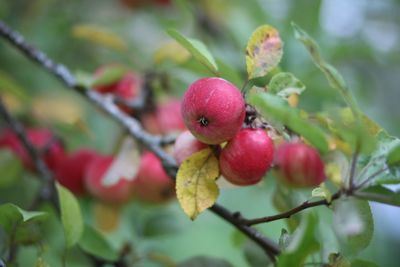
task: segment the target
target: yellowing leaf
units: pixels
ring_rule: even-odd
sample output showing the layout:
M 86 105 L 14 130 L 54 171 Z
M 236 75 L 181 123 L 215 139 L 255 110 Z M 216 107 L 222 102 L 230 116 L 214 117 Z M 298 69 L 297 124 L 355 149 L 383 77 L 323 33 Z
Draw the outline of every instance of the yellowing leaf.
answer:
M 246 49 L 246 59 L 247 71 L 250 79 L 264 76 L 270 71 L 278 65 L 282 57 L 283 53 L 283 43 L 280 38 L 279 33 L 276 29 L 269 25 L 264 25 L 259 27 L 254 31 L 249 40 Z
M 124 40 L 112 32 L 98 26 L 88 25 L 77 25 L 72 28 L 72 35 L 77 38 L 83 39 L 103 46 L 117 50 L 122 51 L 127 49 L 127 45 Z
M 177 197 L 182 208 L 187 215 L 193 220 L 203 211 L 214 204 L 219 194 L 219 189 L 215 181 L 219 174 L 219 169 L 218 160 L 210 148 L 207 148 L 195 153 L 187 159 L 181 164 L 177 174 L 176 183 L 176 187 Z
M 107 233 L 109 233 L 115 231 L 118 227 L 120 223 L 121 217 L 121 208 L 119 205 L 115 205 L 101 202 L 95 202 L 93 205 L 93 211 L 95 223 L 95 227 L 102 232 Z
M 169 60 L 173 62 L 178 64 L 186 62 L 190 57 L 190 53 L 181 45 L 176 41 L 174 40 L 165 43 L 156 50 L 153 56 L 154 61 L 157 65 L 165 61 Z

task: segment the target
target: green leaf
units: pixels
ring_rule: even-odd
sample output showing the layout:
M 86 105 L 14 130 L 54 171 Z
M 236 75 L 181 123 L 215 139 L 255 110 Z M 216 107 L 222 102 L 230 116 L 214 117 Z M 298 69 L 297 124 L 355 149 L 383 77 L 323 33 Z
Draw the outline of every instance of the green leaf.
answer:
M 243 246 L 243 250 L 244 256 L 250 267 L 265 267 L 272 263 L 270 258 L 269 257 L 261 247 L 252 241 L 247 239 Z
M 299 267 L 303 265 L 308 256 L 317 251 L 320 247 L 315 235 L 315 230 L 317 227 L 317 217 L 311 213 L 301 223 L 297 230 L 293 234 L 290 242 L 287 247 L 279 257 L 277 267 Z
M 388 166 L 388 157 L 395 154 L 396 147 L 400 146 L 400 139 L 390 136 L 386 132 L 382 131 L 378 134 L 377 139 L 378 145 L 375 151 L 368 156 L 364 156 L 360 158 L 359 163 L 362 167 L 367 168 L 364 174 L 357 180 L 363 181 L 368 178 L 370 178 L 368 184 L 367 182 L 366 187 L 371 186 L 385 184 L 396 184 L 400 183 L 400 166 L 396 165 L 396 164 Z
M 351 267 L 379 267 L 378 265 L 372 262 L 359 259 L 356 259 L 351 262 Z
M 338 239 L 345 251 L 351 254 L 356 253 L 366 248 L 369 244 L 372 238 L 374 229 L 374 223 L 370 207 L 368 202 L 351 198 L 352 199 L 342 199 L 335 202 L 333 207 L 334 211 L 333 218 L 333 224 L 334 230 Z
M 100 75 L 95 77 L 91 85 L 93 87 L 110 85 L 116 82 L 121 79 L 123 75 L 127 72 L 127 68 L 123 66 L 119 65 L 109 65 L 111 66 L 107 66 L 101 71 Z
M 22 176 L 23 172 L 23 167 L 20 161 L 15 155 L 14 153 L 7 149 L 3 149 L 1 150 L 0 151 L 0 170 L 2 170 L 2 172 L 0 180 L 0 187 L 6 187 L 12 185 L 16 180 Z
M 29 99 L 29 95 L 27 95 L 25 91 L 17 82 L 12 76 L 5 72 L 0 70 L 0 92 L 5 93 L 3 92 L 7 92 L 10 93 L 18 98 L 18 99 L 23 100 L 27 100 Z
M 277 95 L 281 97 L 287 99 L 290 95 L 295 94 L 296 94 L 300 95 L 306 88 L 304 84 L 293 75 L 293 74 L 285 72 L 282 72 L 277 74 L 273 76 L 268 85 L 268 92 L 272 94 Z
M 320 52 L 318 44 L 302 29 L 296 24 L 292 22 L 292 25 L 296 39 L 300 40 L 306 48 L 310 54 L 315 65 L 323 72 L 329 83 L 331 87 L 339 91 L 345 101 L 351 109 L 356 116 L 359 112 L 358 107 L 354 99 L 343 78 L 335 68 L 324 60 Z
M 290 189 L 286 186 L 284 186 L 279 183 L 277 183 L 275 189 L 273 193 L 272 200 L 274 207 L 280 212 L 284 212 L 293 208 L 298 205 L 297 192 L 295 192 Z M 299 216 L 295 215 L 285 220 L 287 224 L 290 231 L 294 231 L 296 229 L 300 222 L 299 220 Z
M 205 256 L 196 256 L 178 264 L 177 267 L 232 267 L 234 266 L 227 261 L 222 259 L 221 259 Z
M 79 244 L 80 248 L 86 252 L 95 256 L 98 258 L 110 261 L 114 261 L 118 259 L 118 254 L 113 248 L 109 242 L 104 238 L 102 234 L 92 227 L 88 225 L 85 225 L 84 231 L 80 240 L 79 239 Z
M 246 63 L 249 79 L 251 79 L 265 76 L 266 74 L 278 65 L 282 57 L 283 53 L 283 43 L 279 35 L 279 33 L 276 29 L 269 25 L 262 25 L 255 30 L 252 34 L 247 44 L 246 51 Z
M 287 230 L 283 228 L 281 231 L 281 234 L 279 240 L 279 247 L 283 250 L 287 248 L 290 243 L 291 239 L 291 238 Z
M 394 192 L 391 190 L 385 187 L 378 185 L 377 185 L 365 189 L 361 191 L 356 193 L 357 197 L 362 199 L 372 201 L 386 204 L 400 207 L 400 193 L 398 192 Z
M 387 159 L 387 164 L 390 165 L 399 165 L 400 163 L 400 143 L 399 143 L 393 147 L 389 152 Z
M 35 267 L 50 267 L 50 265 L 45 262 L 42 257 L 39 257 L 36 262 Z
M 63 225 L 65 237 L 66 244 L 67 248 L 74 246 L 80 239 L 84 229 L 83 220 L 81 210 L 78 202 L 74 195 L 67 189 L 57 183 L 56 187 L 57 187 L 60 205 L 61 219 Z
M 205 45 L 205 44 L 198 40 L 189 38 L 186 37 L 177 31 L 172 29 L 168 29 L 167 33 L 190 52 L 193 57 L 200 63 L 210 70 L 215 75 L 219 76 L 218 72 L 218 68 L 214 58 L 211 53 Z
M 328 258 L 329 260 L 329 266 L 334 267 L 351 267 L 351 265 L 350 261 L 342 256 L 341 254 L 337 253 L 331 253 Z
M 32 211 L 28 211 L 24 210 L 13 204 L 9 203 L 1 205 L 0 206 L 0 224 L 4 229 L 6 232 L 10 232 L 15 227 L 21 224 L 29 222 L 32 220 L 39 219 L 43 217 L 46 213 L 44 212 Z
M 279 97 L 267 93 L 259 92 L 250 94 L 249 99 L 248 98 L 249 103 L 256 107 L 257 110 L 261 112 L 261 114 L 267 118 L 271 118 L 289 127 L 290 129 L 304 137 L 308 142 L 317 148 L 320 152 L 325 153 L 329 150 L 328 143 L 325 136 L 324 132 L 318 127 L 312 124 L 305 119 L 302 118 L 298 110 L 293 108 L 289 107 L 285 101 Z

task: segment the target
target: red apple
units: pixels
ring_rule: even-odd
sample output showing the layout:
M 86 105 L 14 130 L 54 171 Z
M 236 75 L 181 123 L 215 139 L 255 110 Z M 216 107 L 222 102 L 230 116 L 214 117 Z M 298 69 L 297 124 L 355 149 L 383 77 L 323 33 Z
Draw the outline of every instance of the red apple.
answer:
M 173 155 L 179 166 L 186 158 L 187 158 L 196 152 L 208 147 L 208 145 L 200 142 L 189 132 L 191 131 L 183 131 L 177 138 L 174 145 L 174 150 Z
M 95 197 L 102 201 L 109 203 L 118 204 L 122 204 L 128 201 L 131 195 L 131 191 L 132 181 L 129 180 L 123 177 L 115 184 L 110 186 L 107 186 L 103 184 L 104 175 L 113 162 L 113 156 L 108 156 L 99 155 L 92 159 L 87 168 L 85 174 L 84 180 L 87 191 Z
M 67 188 L 72 192 L 77 195 L 82 195 L 86 192 L 84 182 L 84 178 L 86 170 L 89 164 L 99 154 L 95 151 L 90 149 L 80 149 L 74 153 L 65 157 L 65 159 L 58 164 L 54 173 L 56 180 L 62 185 Z
M 180 114 L 181 105 L 181 101 L 177 99 L 170 99 L 163 103 L 159 104 L 154 112 L 146 114 L 142 117 L 142 122 L 146 130 L 153 134 L 165 134 L 173 132 L 180 132 L 186 129 L 184 122 Z
M 258 183 L 270 168 L 273 160 L 274 147 L 271 139 L 263 129 L 252 129 L 248 128 L 240 130 L 234 138 L 228 142 L 228 143 L 222 150 L 219 160 L 221 174 L 230 182 L 237 185 L 250 185 Z
M 133 194 L 136 198 L 145 202 L 154 203 L 161 203 L 165 202 L 175 196 L 175 186 L 173 181 L 167 174 L 163 168 L 161 161 L 153 153 L 149 152 L 144 152 L 141 159 L 138 172 L 133 184 L 132 188 Z
M 325 180 L 326 178 L 324 171 L 324 163 L 319 154 L 315 149 L 308 145 L 300 142 L 294 143 L 284 143 L 279 146 L 276 153 L 274 161 L 274 167 L 276 175 L 281 181 L 290 186 L 295 187 L 312 187 L 317 186 Z
M 65 156 L 64 148 L 62 143 L 59 139 L 55 137 L 51 131 L 47 129 L 35 128 L 26 129 L 26 135 L 28 140 L 38 151 L 38 153 L 41 153 L 43 159 L 50 170 L 54 170 L 57 164 L 63 160 Z M 20 159 L 25 167 L 29 170 L 34 171 L 35 169 L 34 164 L 31 159 L 31 157 L 17 136 L 10 130 L 6 130 L 1 134 L 0 141 L 0 147 L 5 147 L 9 149 L 14 152 L 16 156 Z
M 245 102 L 239 90 L 231 83 L 221 78 L 202 78 L 193 83 L 188 89 L 184 95 L 182 103 L 181 111 L 185 124 L 194 136 L 202 142 L 208 144 L 219 144 L 233 138 L 242 126 L 245 116 Z

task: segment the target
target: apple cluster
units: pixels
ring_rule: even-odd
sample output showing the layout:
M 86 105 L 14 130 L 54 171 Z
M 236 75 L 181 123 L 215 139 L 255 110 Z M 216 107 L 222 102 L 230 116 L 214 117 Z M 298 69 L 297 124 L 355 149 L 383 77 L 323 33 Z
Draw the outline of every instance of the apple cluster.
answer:
M 174 157 L 179 165 L 192 154 L 209 146 L 213 146 L 219 157 L 219 164 L 220 172 L 225 179 L 236 185 L 243 186 L 257 184 L 272 166 L 278 178 L 287 185 L 295 187 L 307 187 L 316 186 L 325 180 L 324 163 L 316 150 L 307 144 L 300 142 L 286 142 L 276 147 L 265 129 L 252 127 L 246 123 L 246 106 L 245 101 L 239 90 L 231 83 L 221 78 L 210 77 L 200 79 L 191 84 L 183 96 L 181 111 L 182 116 L 188 131 L 183 132 L 175 141 Z
M 161 161 L 152 153 L 145 151 L 141 157 L 137 174 L 133 177 L 120 177 L 116 184 L 109 186 L 104 184 L 103 180 L 107 171 L 115 159 L 112 155 L 104 155 L 90 148 L 82 148 L 76 151 L 69 153 L 65 151 L 63 144 L 50 130 L 39 128 L 27 128 L 26 133 L 28 140 L 39 152 L 41 157 L 52 172 L 57 181 L 76 195 L 81 196 L 89 195 L 103 202 L 114 204 L 124 204 L 133 198 L 142 201 L 150 203 L 162 203 L 174 197 L 174 183 L 166 173 L 162 167 Z M 26 169 L 34 173 L 37 173 L 31 158 L 18 138 L 12 131 L 6 129 L 0 136 L 0 148 L 12 151 L 21 162 Z

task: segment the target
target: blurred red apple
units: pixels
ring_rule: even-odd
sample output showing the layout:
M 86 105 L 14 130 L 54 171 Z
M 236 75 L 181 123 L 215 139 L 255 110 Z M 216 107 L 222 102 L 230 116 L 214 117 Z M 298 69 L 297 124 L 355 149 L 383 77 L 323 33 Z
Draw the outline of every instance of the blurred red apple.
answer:
M 99 154 L 95 151 L 90 149 L 80 149 L 74 153 L 65 157 L 65 159 L 58 164 L 54 173 L 56 180 L 62 185 L 67 188 L 72 192 L 77 195 L 83 195 L 86 191 L 84 182 L 84 178 L 86 170 L 89 164 Z
M 154 203 L 162 203 L 167 201 L 175 196 L 175 187 L 174 182 L 167 174 L 163 168 L 161 161 L 159 160 L 157 156 L 150 152 L 144 152 L 141 159 L 138 172 L 134 181 L 132 188 L 132 190 L 134 197 L 145 202 Z
M 116 184 L 108 186 L 104 185 L 103 182 L 104 176 L 111 165 L 113 161 L 113 156 L 108 156 L 98 155 L 92 159 L 87 168 L 85 174 L 84 182 L 87 190 L 91 194 L 98 199 L 105 202 L 109 203 L 118 204 L 122 204 L 130 200 L 131 194 L 132 181 L 129 180 L 124 177 L 121 177 Z
M 186 129 L 184 122 L 180 114 L 181 101 L 177 99 L 170 99 L 165 102 L 158 105 L 155 112 L 149 113 L 142 116 L 142 122 L 146 130 L 153 134 L 165 134 L 173 132 L 180 132 Z
M 26 129 L 26 135 L 28 140 L 38 151 L 41 155 L 47 166 L 50 170 L 54 170 L 59 162 L 61 162 L 65 157 L 65 153 L 63 145 L 61 141 L 57 138 L 54 135 L 51 131 L 47 129 L 35 128 Z M 21 142 L 15 133 L 8 129 L 1 134 L 0 139 L 0 147 L 7 148 L 14 152 L 17 157 L 21 160 L 25 168 L 31 171 L 35 171 L 35 167 L 30 155 Z

